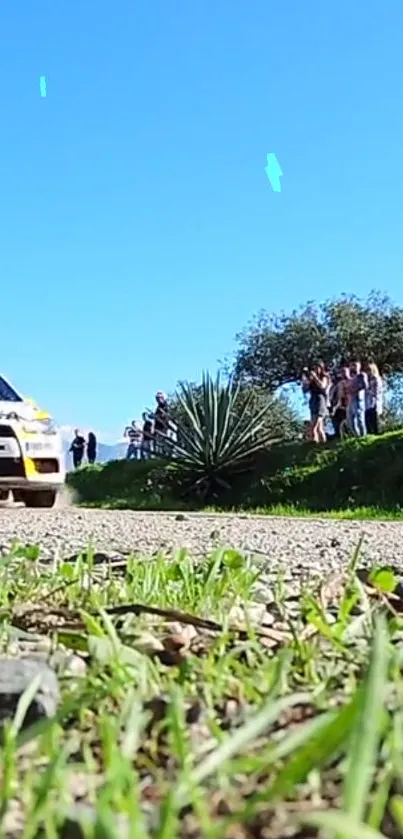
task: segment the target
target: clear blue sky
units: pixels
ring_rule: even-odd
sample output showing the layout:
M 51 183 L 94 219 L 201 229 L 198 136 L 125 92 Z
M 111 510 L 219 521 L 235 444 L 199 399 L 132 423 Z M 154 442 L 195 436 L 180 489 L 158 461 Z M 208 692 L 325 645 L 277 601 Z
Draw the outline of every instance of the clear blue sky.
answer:
M 171 390 L 180 378 L 196 379 L 234 349 L 234 336 L 260 308 L 278 310 L 347 291 L 362 295 L 377 287 L 403 303 L 402 269 L 403 213 L 403 4 L 393 0 L 340 0 L 336 2 L 285 0 L 54 0 L 3 0 L 0 7 L 1 135 L 0 269 L 1 285 L 1 372 L 51 411 L 61 423 L 76 423 L 113 432 L 151 403 L 156 389 Z M 275 152 L 283 171 L 282 193 L 273 193 L 264 172 L 267 152 Z M 47 99 L 40 98 L 39 76 L 47 79 Z

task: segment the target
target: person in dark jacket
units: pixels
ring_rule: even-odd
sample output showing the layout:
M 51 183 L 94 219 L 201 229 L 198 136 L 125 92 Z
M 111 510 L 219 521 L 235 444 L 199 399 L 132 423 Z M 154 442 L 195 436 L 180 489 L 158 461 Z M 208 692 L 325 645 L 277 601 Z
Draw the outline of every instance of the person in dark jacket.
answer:
M 94 464 L 96 460 L 97 448 L 97 442 L 95 434 L 93 432 L 89 432 L 88 436 L 87 445 L 87 458 L 90 465 Z
M 156 454 L 164 456 L 166 449 L 166 438 L 169 427 L 169 422 L 168 405 L 166 396 L 162 391 L 158 391 L 155 398 L 156 400 L 156 408 L 154 414 L 154 449 Z
M 328 401 L 329 379 L 323 362 L 319 362 L 310 369 L 304 368 L 302 376 L 302 384 L 303 392 L 309 394 L 309 407 L 311 419 L 311 440 L 316 443 L 325 443 L 327 440 L 325 428 L 325 421 L 328 410 Z
M 83 458 L 85 449 L 86 442 L 84 437 L 80 433 L 78 429 L 75 429 L 75 436 L 68 451 L 72 453 L 74 469 L 80 468 Z
M 342 426 L 347 416 L 347 409 L 349 396 L 350 378 L 350 373 L 348 365 L 343 365 L 337 373 L 335 383 L 329 394 L 332 420 L 336 439 L 340 439 Z
M 142 434 L 142 438 L 140 452 L 142 459 L 147 459 L 151 457 L 151 446 L 153 438 L 153 429 L 152 422 L 148 415 L 144 412 L 142 415 L 143 423 Z

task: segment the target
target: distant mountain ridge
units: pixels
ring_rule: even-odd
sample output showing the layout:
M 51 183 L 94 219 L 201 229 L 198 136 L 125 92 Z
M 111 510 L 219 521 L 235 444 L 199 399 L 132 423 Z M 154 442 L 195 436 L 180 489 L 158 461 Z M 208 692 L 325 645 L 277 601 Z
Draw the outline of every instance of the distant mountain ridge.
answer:
M 110 461 L 124 458 L 127 450 L 127 444 L 123 443 L 118 443 L 114 445 L 110 445 L 103 443 L 97 443 L 97 463 L 106 463 Z M 69 471 L 72 467 L 72 458 L 69 452 L 70 442 L 64 441 L 63 445 L 66 461 L 66 466 Z M 84 457 L 84 465 L 87 459 Z

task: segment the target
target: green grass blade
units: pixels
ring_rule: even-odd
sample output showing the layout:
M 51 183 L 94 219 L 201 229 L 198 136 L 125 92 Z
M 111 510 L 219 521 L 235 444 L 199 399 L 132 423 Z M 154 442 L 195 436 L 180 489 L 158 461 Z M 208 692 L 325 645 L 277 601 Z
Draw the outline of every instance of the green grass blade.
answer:
M 395 821 L 398 827 L 403 834 L 403 796 L 394 796 L 391 800 L 390 804 L 390 808 Z
M 306 817 L 300 819 L 301 824 L 307 825 L 348 837 L 348 839 L 386 839 L 386 837 L 375 829 L 357 821 L 349 814 L 341 811 L 332 810 L 321 812 L 315 812 Z
M 13 721 L 13 728 L 16 735 L 21 729 L 28 711 L 37 693 L 42 681 L 42 674 L 38 673 L 30 682 L 23 693 L 19 698 Z
M 387 680 L 389 653 L 389 641 L 387 629 L 384 619 L 380 617 L 376 622 L 369 666 L 363 689 L 363 698 L 357 723 L 353 735 L 349 753 L 348 768 L 344 786 L 343 803 L 344 809 L 358 822 L 362 819 L 367 808 L 369 791 L 372 783 L 376 764 L 378 750 L 384 724 L 384 703 Z
M 187 799 L 191 788 L 203 782 L 218 770 L 222 765 L 256 738 L 270 725 L 276 721 L 279 715 L 293 706 L 313 701 L 311 695 L 306 693 L 297 693 L 274 701 L 271 699 L 267 704 L 242 726 L 235 731 L 231 736 L 227 738 L 194 769 L 189 783 L 180 785 L 177 790 L 177 799 L 183 804 Z
M 304 746 L 316 737 L 322 737 L 326 731 L 329 723 L 334 720 L 335 715 L 334 712 L 327 712 L 306 721 L 287 734 L 277 743 L 269 745 L 262 753 L 254 757 L 245 756 L 233 760 L 228 767 L 229 773 L 232 776 L 241 772 L 247 772 L 260 773 L 267 770 L 272 764 L 284 759 Z
M 380 782 L 373 796 L 373 797 L 367 819 L 367 824 L 374 828 L 379 828 L 382 822 L 388 802 L 391 787 L 393 780 L 393 774 L 390 770 Z
M 302 783 L 312 769 L 317 769 L 326 763 L 337 755 L 351 732 L 357 717 L 360 705 L 360 695 L 358 690 L 352 701 L 337 712 L 327 724 L 299 749 L 294 754 L 279 772 L 272 784 L 265 792 L 266 801 L 287 797 L 293 792 L 297 784 Z

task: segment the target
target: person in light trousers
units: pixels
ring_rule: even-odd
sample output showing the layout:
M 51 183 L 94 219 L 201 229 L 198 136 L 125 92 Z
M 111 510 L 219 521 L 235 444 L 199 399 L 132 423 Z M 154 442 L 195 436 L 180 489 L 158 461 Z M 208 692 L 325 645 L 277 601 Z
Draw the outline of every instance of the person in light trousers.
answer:
M 368 377 L 361 369 L 361 365 L 358 360 L 352 362 L 350 366 L 350 371 L 351 379 L 349 385 L 349 394 L 347 410 L 347 421 L 350 429 L 354 436 L 361 437 L 366 435 L 365 411 L 366 407 L 366 392 L 368 388 Z
M 365 416 L 366 426 L 368 434 L 377 435 L 380 433 L 380 421 L 383 411 L 383 382 L 376 364 L 371 358 L 365 368 L 368 378 L 368 388 L 366 392 L 366 406 Z

